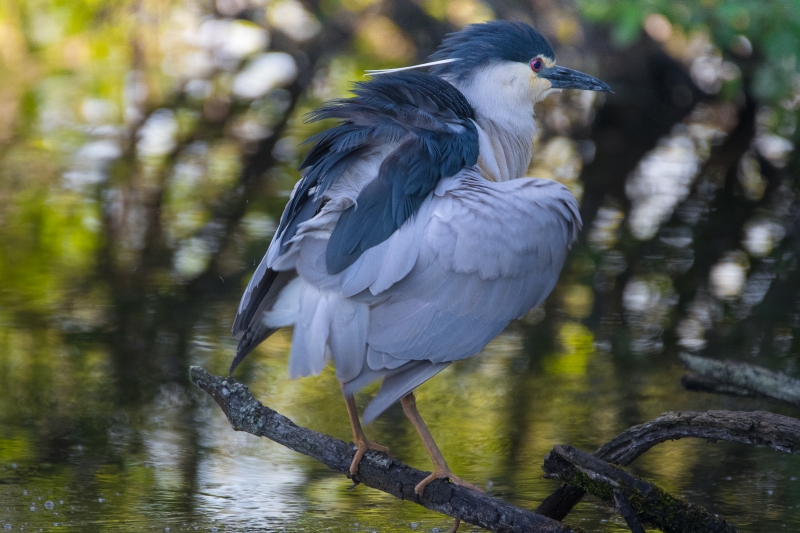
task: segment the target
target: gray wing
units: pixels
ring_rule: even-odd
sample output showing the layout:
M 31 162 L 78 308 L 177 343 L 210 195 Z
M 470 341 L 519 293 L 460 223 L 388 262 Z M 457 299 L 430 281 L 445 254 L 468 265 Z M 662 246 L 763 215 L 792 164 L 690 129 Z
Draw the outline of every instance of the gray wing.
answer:
M 577 202 L 565 187 L 551 180 L 521 179 L 500 183 L 487 182 L 473 171 L 466 171 L 440 183 L 435 192 L 421 207 L 416 217 L 401 228 L 386 242 L 367 251 L 335 279 L 341 295 L 369 304 L 366 357 L 357 376 L 346 381 L 346 389 L 355 390 L 380 377 L 384 377 L 383 387 L 364 413 L 365 423 L 453 361 L 474 355 L 514 319 L 541 303 L 554 287 L 568 251 L 580 228 Z M 308 242 L 297 264 L 300 275 L 318 284 L 332 286 L 321 267 L 320 247 Z
M 338 273 L 347 269 L 367 250 L 387 240 L 415 213 L 440 180 L 476 163 L 478 155 L 478 136 L 472 109 L 464 96 L 448 82 L 425 73 L 402 72 L 382 76 L 357 85 L 354 98 L 334 102 L 310 114 L 310 120 L 339 119 L 339 124 L 309 139 L 313 146 L 301 166 L 303 176 L 296 186 L 285 209 L 273 241 L 244 293 L 232 329 L 234 335 L 243 333 L 230 372 L 258 344 L 277 329 L 262 319 L 292 280 L 292 276 L 278 275 L 278 271 L 291 271 L 298 246 L 292 246 L 304 225 L 326 228 L 326 268 L 329 273 Z

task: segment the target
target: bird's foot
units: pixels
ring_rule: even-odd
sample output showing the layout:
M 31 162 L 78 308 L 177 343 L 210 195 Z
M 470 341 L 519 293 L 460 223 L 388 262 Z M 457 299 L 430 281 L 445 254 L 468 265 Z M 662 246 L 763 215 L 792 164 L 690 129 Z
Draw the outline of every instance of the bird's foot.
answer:
M 365 438 L 363 439 L 356 439 L 359 441 L 354 444 L 357 446 L 357 450 L 351 464 L 350 469 L 351 476 L 356 476 L 361 460 L 366 452 L 366 451 L 371 450 L 377 451 L 388 455 L 390 452 L 389 448 L 378 444 Z
M 415 493 L 421 497 L 427 485 L 437 479 L 447 478 L 454 484 L 479 492 L 483 493 L 484 491 L 475 485 L 465 481 L 451 472 L 449 469 L 441 468 L 436 467 L 434 471 L 415 486 Z

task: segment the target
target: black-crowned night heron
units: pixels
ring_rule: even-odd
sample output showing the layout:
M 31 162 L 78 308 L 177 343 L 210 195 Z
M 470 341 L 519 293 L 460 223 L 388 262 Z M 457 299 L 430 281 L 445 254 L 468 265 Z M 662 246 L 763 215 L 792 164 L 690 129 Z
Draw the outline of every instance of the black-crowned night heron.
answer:
M 512 321 L 541 303 L 553 288 L 581 224 L 577 203 L 566 188 L 553 180 L 522 179 L 531 161 L 535 104 L 555 89 L 611 90 L 605 83 L 585 74 L 556 65 L 552 47 L 539 33 L 524 23 L 499 21 L 473 25 L 448 36 L 428 64 L 371 73 L 373 78 L 356 86 L 354 97 L 336 101 L 312 113 L 309 120 L 338 119 L 339 124 L 309 139 L 313 145 L 301 167 L 302 177 L 293 190 L 272 243 L 244 293 L 233 327 L 234 334 L 242 334 L 231 373 L 246 354 L 280 327 L 295 326 L 288 368 L 291 378 L 319 373 L 332 358 L 345 398 L 357 450 L 350 469 L 354 476 L 366 450 L 388 451 L 364 437 L 352 394 L 373 381 L 383 378 L 381 389 L 364 411 L 363 421 L 367 424 L 398 400 L 422 439 L 434 464 L 434 472 L 415 487 L 419 495 L 433 479 L 448 477 L 455 483 L 475 488 L 452 474 L 415 407 L 414 389 L 454 362 L 476 354 Z M 430 66 L 430 73 L 410 69 Z

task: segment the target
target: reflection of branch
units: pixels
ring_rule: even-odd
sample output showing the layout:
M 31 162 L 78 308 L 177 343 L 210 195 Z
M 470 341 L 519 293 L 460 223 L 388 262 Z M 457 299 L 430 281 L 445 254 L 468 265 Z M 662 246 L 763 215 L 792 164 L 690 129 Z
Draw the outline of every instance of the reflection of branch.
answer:
M 726 360 L 722 361 L 681 353 L 680 358 L 692 373 L 683 377 L 681 382 L 686 389 L 744 396 L 765 397 L 781 401 L 800 408 L 800 381 L 779 372 L 774 372 L 758 366 Z
M 556 446 L 545 458 L 543 467 L 549 478 L 558 479 L 583 489 L 611 504 L 623 503 L 622 508 L 629 506 L 640 520 L 651 524 L 666 533 L 678 532 L 687 533 L 735 533 L 733 526 L 698 505 L 690 504 L 637 477 L 632 475 L 593 456 L 569 446 Z
M 413 501 L 427 508 L 497 532 L 567 533 L 581 531 L 474 491 L 440 480 L 431 483 L 421 499 L 416 497 L 413 487 L 428 474 L 405 465 L 380 453 L 368 451 L 360 463 L 358 481 L 370 487 L 378 489 L 401 499 Z M 197 386 L 212 396 L 222 409 L 234 429 L 270 439 L 293 450 L 312 457 L 334 470 L 349 476 L 349 468 L 356 446 L 296 425 L 292 421 L 258 402 L 245 386 L 233 379 L 211 375 L 201 367 L 193 366 L 190 370 L 190 377 Z
M 214 254 L 203 272 L 194 278 L 188 286 L 188 293 L 204 293 L 203 287 L 215 286 L 220 272 L 220 266 L 226 254 L 226 244 L 236 241 L 232 237 L 238 229 L 251 199 L 257 196 L 256 192 L 265 182 L 268 170 L 278 164 L 273 152 L 276 145 L 291 125 L 291 121 L 302 96 L 311 84 L 322 60 L 341 51 L 349 44 L 352 37 L 351 28 L 343 27 L 337 20 L 321 17 L 319 11 L 314 12 L 323 22 L 322 31 L 315 39 L 299 47 L 285 36 L 280 41 L 284 46 L 276 46 L 275 40 L 280 34 L 273 34 L 272 51 L 284 51 L 295 57 L 300 71 L 294 82 L 287 89 L 290 96 L 289 103 L 278 121 L 271 125 L 272 133 L 258 142 L 251 153 L 246 154 L 242 161 L 242 168 L 237 185 L 229 190 L 209 208 L 209 223 L 200 231 L 199 236 L 207 235 L 220 244 L 218 253 Z
M 769 446 L 777 451 L 800 454 L 800 420 L 767 412 L 708 411 L 704 412 L 680 412 L 666 413 L 651 421 L 628 429 L 595 452 L 594 456 L 605 461 L 625 466 L 631 463 L 642 454 L 657 444 L 670 440 L 685 438 L 698 438 L 714 441 L 718 440 Z M 557 520 L 563 519 L 585 494 L 582 489 L 564 485 L 543 501 L 536 512 Z

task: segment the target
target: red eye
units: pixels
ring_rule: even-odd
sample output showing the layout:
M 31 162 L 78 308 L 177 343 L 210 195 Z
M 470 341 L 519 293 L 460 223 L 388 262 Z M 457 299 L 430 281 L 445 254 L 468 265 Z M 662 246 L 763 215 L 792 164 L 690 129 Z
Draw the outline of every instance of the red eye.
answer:
M 541 58 L 536 58 L 532 60 L 531 59 L 530 65 L 531 69 L 535 72 L 536 72 L 540 71 L 543 66 L 543 62 Z

